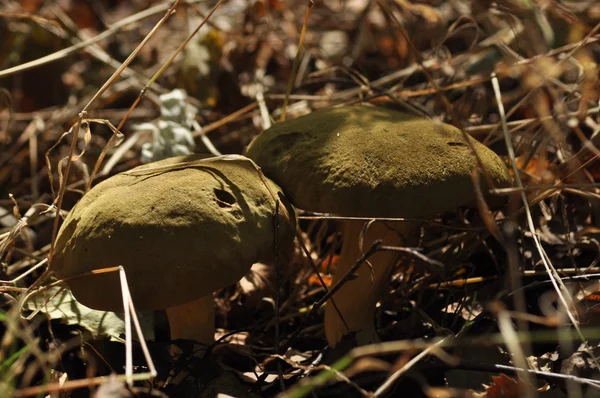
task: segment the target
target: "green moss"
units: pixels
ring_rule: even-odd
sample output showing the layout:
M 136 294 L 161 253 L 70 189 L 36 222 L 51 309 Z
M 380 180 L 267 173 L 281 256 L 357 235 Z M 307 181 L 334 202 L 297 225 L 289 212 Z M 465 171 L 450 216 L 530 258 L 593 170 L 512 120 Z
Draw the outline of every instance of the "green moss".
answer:
M 351 216 L 384 217 L 427 217 L 474 201 L 471 171 L 478 166 L 470 147 L 460 131 L 452 126 L 382 108 L 354 106 L 319 111 L 274 126 L 258 135 L 247 148 L 247 156 L 256 161 L 267 175 L 280 185 L 295 206 L 308 210 Z M 472 139 L 473 144 L 487 171 L 496 185 L 505 186 L 509 181 L 509 175 L 501 159 L 487 147 Z
M 164 308 L 190 301 L 237 282 L 249 269 L 254 262 L 267 261 L 274 253 L 274 229 L 275 195 L 281 190 L 266 178 L 261 178 L 251 161 L 240 156 L 207 158 L 195 155 L 166 159 L 113 176 L 90 190 L 70 212 L 59 232 L 52 268 L 59 278 L 70 277 L 94 270 L 121 265 L 125 268 L 134 302 L 138 308 Z M 74 279 L 68 282 L 77 300 L 92 308 L 117 311 L 123 309 L 117 272 Z M 279 244 L 282 249 L 291 245 L 295 232 L 285 219 L 286 209 L 280 211 L 280 227 Z

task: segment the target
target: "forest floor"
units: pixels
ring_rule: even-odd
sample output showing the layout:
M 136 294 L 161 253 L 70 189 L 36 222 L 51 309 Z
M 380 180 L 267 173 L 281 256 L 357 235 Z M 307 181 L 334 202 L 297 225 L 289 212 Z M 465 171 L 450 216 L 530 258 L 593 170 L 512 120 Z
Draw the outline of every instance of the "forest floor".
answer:
M 600 397 L 600 195 L 600 79 L 600 5 L 597 1 L 523 0 L 476 1 L 408 0 L 268 0 L 174 1 L 0 0 L 0 396 L 70 397 L 188 396 L 287 397 L 317 396 L 544 397 Z M 90 186 L 139 165 L 154 145 L 169 108 L 164 95 L 185 89 L 181 102 L 169 109 L 187 115 L 182 125 L 191 151 L 198 153 L 242 154 L 253 137 L 274 123 L 330 107 L 364 103 L 421 115 L 456 126 L 497 153 L 511 172 L 513 186 L 494 192 L 510 204 L 489 214 L 461 207 L 422 222 L 417 245 L 406 249 L 379 301 L 374 319 L 382 343 L 358 347 L 350 340 L 329 348 L 324 332 L 323 309 L 314 305 L 326 299 L 342 241 L 340 223 L 335 217 L 298 210 L 299 235 L 294 252 L 273 264 L 258 264 L 240 283 L 215 292 L 217 342 L 203 359 L 182 355 L 174 362 L 165 311 L 138 312 L 143 338 L 128 326 L 133 316 L 92 310 L 77 303 L 48 265 L 61 222 Z M 183 382 L 174 382 L 177 373 L 187 376 Z

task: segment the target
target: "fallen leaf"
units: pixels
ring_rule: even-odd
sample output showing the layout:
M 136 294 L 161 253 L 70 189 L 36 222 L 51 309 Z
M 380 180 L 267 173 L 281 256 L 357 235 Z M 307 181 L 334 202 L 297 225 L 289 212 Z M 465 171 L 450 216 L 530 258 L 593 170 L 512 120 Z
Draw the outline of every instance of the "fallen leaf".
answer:
M 523 396 L 523 388 L 517 380 L 510 377 L 504 374 L 500 374 L 499 376 L 492 376 L 492 384 L 486 387 L 486 398 L 509 398 L 513 397 L 517 398 Z
M 125 334 L 125 323 L 123 318 L 123 314 L 118 314 L 113 312 L 93 310 L 77 302 L 69 289 L 64 288 L 59 292 L 62 287 L 57 286 L 48 289 L 31 297 L 24 303 L 23 308 L 29 311 L 35 311 L 39 308 L 41 312 L 47 315 L 52 319 L 59 319 L 69 325 L 78 325 L 89 331 L 94 338 L 98 338 L 109 337 L 111 341 L 124 341 L 121 336 Z M 153 320 L 151 310 L 138 315 L 143 334 L 146 340 L 154 340 Z M 137 339 L 135 332 L 133 337 Z
M 313 274 L 308 279 L 309 286 L 310 285 L 316 285 L 321 286 L 321 282 L 317 275 Z M 324 275 L 320 275 L 323 281 L 327 287 L 331 287 L 332 283 L 332 277 Z

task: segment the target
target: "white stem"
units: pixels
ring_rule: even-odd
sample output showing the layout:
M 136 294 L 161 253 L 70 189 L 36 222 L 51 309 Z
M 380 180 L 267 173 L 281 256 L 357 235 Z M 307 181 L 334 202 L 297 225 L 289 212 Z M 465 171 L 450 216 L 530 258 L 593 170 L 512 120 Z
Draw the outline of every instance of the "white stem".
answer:
M 215 309 L 212 294 L 178 306 L 167 308 L 166 313 L 169 321 L 171 340 L 181 339 L 192 340 L 208 347 L 214 342 L 215 325 L 214 325 Z M 178 354 L 177 350 L 174 347 L 171 351 L 172 355 Z M 197 356 L 202 356 L 204 353 L 201 349 Z
M 357 277 L 348 281 L 334 294 L 333 298 L 345 322 L 344 323 L 329 299 L 325 311 L 325 332 L 328 343 L 333 347 L 347 334 L 354 333 L 356 341 L 359 345 L 363 345 L 379 341 L 374 322 L 376 304 L 388 283 L 398 258 L 398 252 L 380 251 L 369 257 L 368 261 L 372 266 L 372 270 L 366 263 L 361 265 L 356 273 Z M 343 244 L 333 279 L 332 286 L 342 279 L 363 253 L 359 250 L 360 235 L 364 221 L 345 221 L 343 228 Z M 367 251 L 375 240 L 382 240 L 385 246 L 398 246 L 402 244 L 407 233 L 415 226 L 407 223 L 376 222 L 370 225 L 364 237 L 362 251 Z

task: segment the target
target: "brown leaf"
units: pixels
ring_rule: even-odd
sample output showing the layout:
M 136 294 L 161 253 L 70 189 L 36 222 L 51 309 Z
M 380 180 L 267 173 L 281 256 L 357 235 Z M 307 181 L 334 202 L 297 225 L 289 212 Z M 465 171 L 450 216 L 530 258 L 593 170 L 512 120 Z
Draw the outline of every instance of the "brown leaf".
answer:
M 321 286 L 321 282 L 317 276 L 318 275 L 312 274 L 308 279 L 309 286 L 310 285 L 316 285 Z M 331 276 L 321 275 L 322 280 L 324 281 L 327 287 L 330 287 L 332 283 L 332 278 Z
M 510 377 L 504 374 L 500 374 L 499 376 L 492 376 L 492 384 L 486 388 L 486 398 L 510 398 L 512 397 L 517 398 L 523 396 L 523 389 L 521 385 L 517 380 Z

